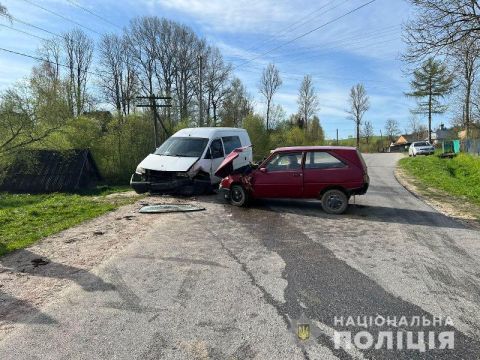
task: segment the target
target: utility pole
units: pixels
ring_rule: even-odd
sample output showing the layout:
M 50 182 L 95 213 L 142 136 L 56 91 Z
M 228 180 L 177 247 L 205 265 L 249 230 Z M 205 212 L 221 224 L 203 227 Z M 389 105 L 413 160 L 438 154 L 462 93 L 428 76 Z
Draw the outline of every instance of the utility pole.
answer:
M 150 104 L 137 104 L 136 107 L 149 108 L 153 110 L 153 114 L 154 116 L 153 120 L 154 130 L 154 140 L 155 150 L 158 146 L 158 136 L 157 121 L 159 122 L 166 135 L 169 136 L 170 134 L 164 123 L 162 121 L 157 111 L 157 108 L 171 108 L 172 106 L 170 102 L 173 98 L 169 96 L 137 96 L 136 99 L 148 99 Z M 165 100 L 166 104 L 157 104 L 157 100 Z
M 336 143 L 338 147 L 339 144 L 339 138 L 338 127 L 336 130 Z
M 381 142 L 382 152 L 384 152 L 384 148 L 383 137 L 382 131 L 380 128 Z
M 203 125 L 203 86 L 202 88 L 203 82 L 203 60 L 202 55 L 198 55 L 199 65 L 199 126 L 202 127 Z

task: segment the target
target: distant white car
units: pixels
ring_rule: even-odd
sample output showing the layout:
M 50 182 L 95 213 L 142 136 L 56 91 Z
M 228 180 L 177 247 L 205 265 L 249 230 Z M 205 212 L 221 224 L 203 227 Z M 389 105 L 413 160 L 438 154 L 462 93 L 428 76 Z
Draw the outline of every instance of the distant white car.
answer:
M 434 146 L 432 145 L 427 141 L 420 141 L 418 142 L 414 142 L 410 145 L 409 150 L 409 156 L 413 156 L 414 157 L 418 155 L 430 155 L 434 154 L 435 150 Z

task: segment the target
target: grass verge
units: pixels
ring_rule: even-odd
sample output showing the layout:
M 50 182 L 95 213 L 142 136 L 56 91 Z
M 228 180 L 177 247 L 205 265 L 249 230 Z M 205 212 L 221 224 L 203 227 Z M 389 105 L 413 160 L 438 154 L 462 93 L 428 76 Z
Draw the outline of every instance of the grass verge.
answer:
M 461 154 L 451 159 L 445 158 L 445 159 L 435 156 L 408 158 L 401 159 L 399 165 L 408 174 L 414 177 L 422 183 L 424 187 L 438 189 L 455 196 L 460 197 L 473 203 L 480 206 L 480 158 L 466 154 Z
M 140 197 L 134 196 L 112 196 L 113 193 L 128 191 L 128 188 L 116 188 L 105 187 L 80 194 L 71 194 L 59 193 L 43 195 L 14 194 L 0 193 L 0 255 L 29 246 L 36 241 L 42 238 L 59 232 L 127 204 L 133 202 Z

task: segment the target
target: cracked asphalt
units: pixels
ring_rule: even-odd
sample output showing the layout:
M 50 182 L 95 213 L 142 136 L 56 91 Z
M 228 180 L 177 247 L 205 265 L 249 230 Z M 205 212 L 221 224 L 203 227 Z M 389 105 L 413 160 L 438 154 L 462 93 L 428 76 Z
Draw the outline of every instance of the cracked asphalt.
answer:
M 208 209 L 203 212 L 150 215 L 154 226 L 151 232 L 136 239 L 126 248 L 92 271 L 87 280 L 70 287 L 27 322 L 19 325 L 0 344 L 0 359 L 420 359 L 480 359 L 480 233 L 437 212 L 405 190 L 394 178 L 395 163 L 401 157 L 396 154 L 366 155 L 372 185 L 367 195 L 356 198 L 344 216 L 325 215 L 317 201 L 271 200 L 258 202 L 249 208 L 234 208 L 217 197 L 203 197 L 195 201 Z M 408 349 L 366 348 L 336 349 L 333 339 L 334 331 L 369 331 L 376 340 L 380 332 L 392 330 L 385 326 L 364 328 L 359 324 L 339 326 L 334 317 L 378 317 L 450 317 L 453 323 L 433 328 L 409 324 L 395 328 L 395 332 L 453 331 L 455 336 L 454 349 L 428 349 L 424 352 Z M 312 339 L 303 343 L 295 336 L 293 323 L 302 316 L 312 325 Z

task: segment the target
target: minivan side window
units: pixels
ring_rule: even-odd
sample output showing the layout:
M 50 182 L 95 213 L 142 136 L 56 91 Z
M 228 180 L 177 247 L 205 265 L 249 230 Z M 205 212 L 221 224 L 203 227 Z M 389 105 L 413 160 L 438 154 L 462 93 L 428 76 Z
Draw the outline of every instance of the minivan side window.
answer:
M 237 136 L 226 136 L 222 138 L 225 150 L 225 154 L 229 154 L 234 150 L 241 147 L 241 143 L 239 137 Z
M 308 152 L 306 156 L 305 169 L 324 169 L 339 168 L 343 168 L 347 166 L 346 164 L 329 153 L 327 152 L 320 152 Z
M 213 140 L 205 157 L 205 158 L 210 159 L 224 158 L 224 153 L 222 141 L 220 139 L 216 139 L 214 140 Z

